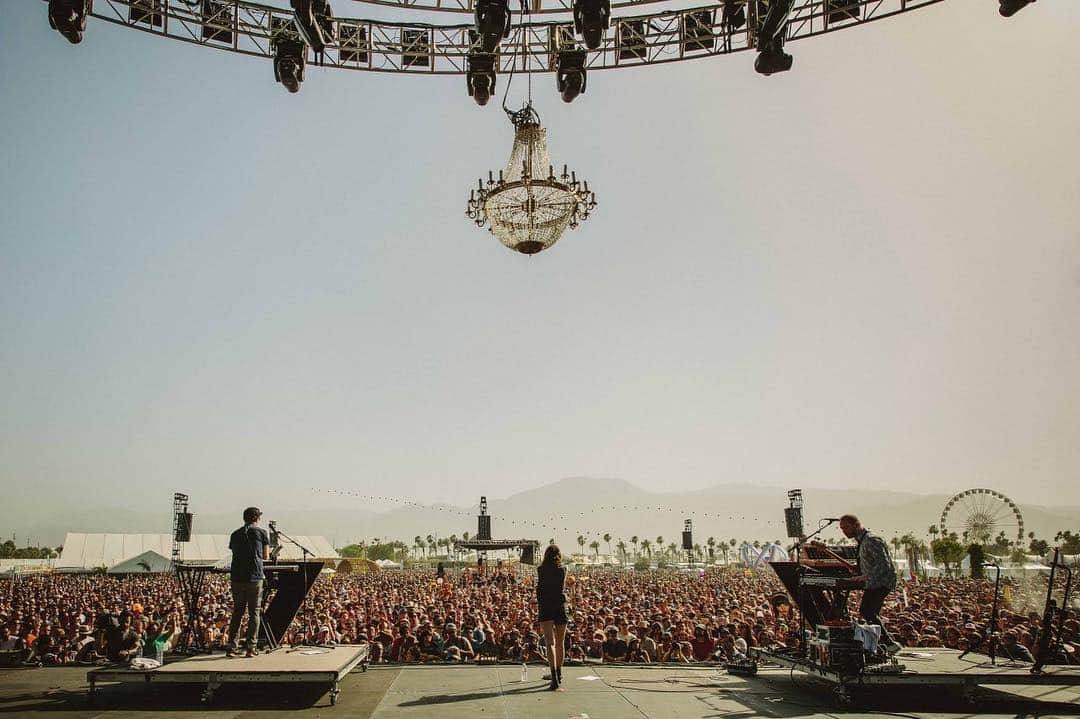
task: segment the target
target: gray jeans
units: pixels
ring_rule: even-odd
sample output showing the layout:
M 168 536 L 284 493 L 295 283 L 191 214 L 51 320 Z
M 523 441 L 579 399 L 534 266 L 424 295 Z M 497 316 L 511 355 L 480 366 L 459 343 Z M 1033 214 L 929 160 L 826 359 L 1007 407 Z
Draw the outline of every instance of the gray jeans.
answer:
M 229 631 L 231 646 L 238 650 L 240 646 L 238 634 L 242 618 L 246 611 L 248 620 L 245 645 L 249 649 L 254 649 L 257 645 L 260 617 L 263 580 L 253 582 L 231 581 L 231 587 L 234 604 Z

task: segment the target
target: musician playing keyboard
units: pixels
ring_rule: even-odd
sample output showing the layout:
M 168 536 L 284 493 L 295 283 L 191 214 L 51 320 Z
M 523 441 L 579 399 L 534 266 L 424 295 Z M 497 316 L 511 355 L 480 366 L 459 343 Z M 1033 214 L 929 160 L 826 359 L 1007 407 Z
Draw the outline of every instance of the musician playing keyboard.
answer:
M 853 582 L 862 586 L 863 594 L 858 614 L 868 623 L 881 625 L 881 643 L 891 655 L 902 647 L 889 635 L 879 614 L 888 594 L 895 589 L 897 581 L 895 569 L 886 541 L 866 530 L 856 516 L 848 514 L 840 517 L 840 527 L 846 538 L 857 540 L 857 574 L 851 578 Z

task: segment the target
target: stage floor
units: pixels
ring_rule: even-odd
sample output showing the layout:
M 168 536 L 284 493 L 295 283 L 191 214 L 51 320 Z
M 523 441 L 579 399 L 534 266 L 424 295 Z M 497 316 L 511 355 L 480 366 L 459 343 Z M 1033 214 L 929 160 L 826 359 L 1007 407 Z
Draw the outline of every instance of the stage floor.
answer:
M 945 687 L 962 687 L 1012 685 L 1026 686 L 1057 685 L 1080 686 L 1080 666 L 1045 666 L 1041 675 L 1031 675 L 1030 664 L 999 659 L 993 664 L 988 656 L 972 653 L 961 658 L 961 651 L 944 648 L 916 648 L 903 650 L 896 655 L 896 660 L 906 668 L 901 674 L 869 673 L 842 676 L 833 672 L 821 670 L 803 661 L 771 653 L 763 653 L 763 658 L 832 682 L 842 682 L 859 686 L 883 686 L 939 685 Z
M 203 716 L 218 719 L 282 718 L 284 711 L 314 717 L 475 719 L 482 716 L 503 719 L 559 718 L 604 719 L 630 717 L 641 719 L 747 719 L 758 716 L 779 719 L 826 719 L 841 713 L 855 718 L 884 710 L 922 719 L 966 719 L 975 714 L 1015 718 L 1019 713 L 1043 716 L 1080 716 L 1080 688 L 1051 686 L 996 688 L 981 693 L 978 707 L 964 703 L 959 697 L 925 691 L 877 689 L 872 703 L 857 711 L 838 712 L 829 693 L 818 684 L 786 669 L 764 669 L 751 679 L 727 675 L 714 668 L 683 666 L 626 667 L 622 666 L 568 667 L 564 670 L 565 692 L 549 693 L 540 677 L 544 667 L 530 665 L 528 682 L 520 681 L 520 666 L 373 666 L 366 672 L 355 670 L 341 680 L 342 693 L 337 706 L 330 707 L 325 687 L 302 684 L 231 685 L 221 688 L 212 707 L 201 705 L 198 690 L 182 684 L 101 684 L 95 707 L 86 706 L 86 669 L 71 668 L 0 670 L 0 715 L 81 719 L 125 719 Z

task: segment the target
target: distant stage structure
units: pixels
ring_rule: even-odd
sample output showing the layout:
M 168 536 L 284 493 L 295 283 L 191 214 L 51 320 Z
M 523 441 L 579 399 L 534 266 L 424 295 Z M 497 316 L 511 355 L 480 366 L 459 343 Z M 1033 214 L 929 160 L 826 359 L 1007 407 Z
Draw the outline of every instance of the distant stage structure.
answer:
M 993 543 L 1001 534 L 1011 542 L 1022 544 L 1024 539 L 1024 522 L 1019 506 L 1004 494 L 995 490 L 983 488 L 972 488 L 959 493 L 949 499 L 942 511 L 939 523 L 939 530 L 943 536 L 953 533 L 967 541 L 985 544 Z
M 515 549 L 520 550 L 520 563 L 525 564 L 535 564 L 539 548 L 539 541 L 532 539 L 493 539 L 491 533 L 491 517 L 487 513 L 487 503 L 486 496 L 480 496 L 480 513 L 477 518 L 478 523 L 476 536 L 468 540 L 459 540 L 454 543 L 455 550 L 472 550 L 477 551 L 480 557 L 486 559 L 488 551 Z

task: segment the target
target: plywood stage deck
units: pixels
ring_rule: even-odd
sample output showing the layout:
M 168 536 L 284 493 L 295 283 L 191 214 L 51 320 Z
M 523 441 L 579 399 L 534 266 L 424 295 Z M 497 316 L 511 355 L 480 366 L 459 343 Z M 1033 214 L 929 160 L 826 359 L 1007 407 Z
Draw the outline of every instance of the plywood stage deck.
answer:
M 336 703 L 339 681 L 367 658 L 367 646 L 339 646 L 334 648 L 304 647 L 288 649 L 283 648 L 250 658 L 240 656 L 229 658 L 222 653 L 195 656 L 168 663 L 158 668 L 144 670 L 121 667 L 94 669 L 87 673 L 89 695 L 93 698 L 97 683 L 112 682 L 177 683 L 205 685 L 205 698 L 212 701 L 214 690 L 224 684 L 281 683 L 326 684 L 331 691 L 331 703 Z

